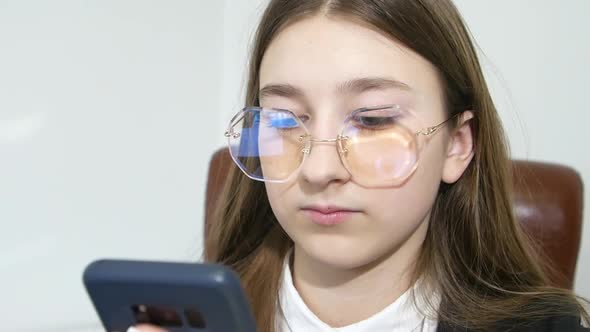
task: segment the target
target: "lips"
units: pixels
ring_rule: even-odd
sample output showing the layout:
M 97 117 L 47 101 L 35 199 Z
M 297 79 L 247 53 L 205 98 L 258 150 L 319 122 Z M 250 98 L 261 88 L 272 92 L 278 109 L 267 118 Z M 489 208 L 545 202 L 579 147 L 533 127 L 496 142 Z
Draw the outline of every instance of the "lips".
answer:
M 301 209 L 310 219 L 313 223 L 324 226 L 332 226 L 340 224 L 351 218 L 354 215 L 360 213 L 360 211 L 352 209 L 331 205 L 326 205 L 322 206 L 318 205 L 310 205 L 309 206 L 305 206 Z

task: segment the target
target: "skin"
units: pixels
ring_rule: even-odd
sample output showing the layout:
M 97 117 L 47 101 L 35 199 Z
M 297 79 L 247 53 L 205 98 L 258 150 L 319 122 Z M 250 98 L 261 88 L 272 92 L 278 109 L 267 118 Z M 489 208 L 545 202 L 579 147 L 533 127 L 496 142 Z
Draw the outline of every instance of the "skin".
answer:
M 267 194 L 274 213 L 280 224 L 295 243 L 292 270 L 295 287 L 306 304 L 321 320 L 333 327 L 342 327 L 369 318 L 390 304 L 411 287 L 410 276 L 423 244 L 430 220 L 429 214 L 441 182 L 452 183 L 458 180 L 473 157 L 472 133 L 467 122 L 474 115 L 467 110 L 460 118 L 459 126 L 451 132 L 445 127 L 428 139 L 420 154 L 418 168 L 402 185 L 369 189 L 355 182 L 340 160 L 335 143 L 315 144 L 299 174 L 287 183 L 266 183 Z M 306 118 L 305 124 L 314 138 L 336 138 L 347 114 L 358 108 L 388 104 L 399 104 L 415 113 L 424 127 L 412 128 L 418 130 L 446 121 L 443 90 L 436 68 L 422 57 L 381 33 L 363 24 L 346 19 L 325 17 L 320 15 L 296 22 L 286 27 L 277 35 L 264 55 L 260 70 L 260 89 L 277 84 L 288 84 L 301 92 L 295 95 L 260 94 L 261 106 L 287 109 Z M 344 223 L 331 226 L 316 225 L 302 208 L 308 204 L 335 205 L 357 211 Z M 344 81 L 367 77 L 391 79 L 402 82 L 403 86 L 373 88 L 365 91 L 340 91 L 336 88 Z M 154 332 L 163 330 L 144 327 L 139 331 Z
M 444 129 L 432 137 L 421 152 L 419 166 L 413 175 L 401 186 L 382 188 L 366 188 L 355 182 L 340 160 L 334 144 L 315 144 L 297 178 L 287 183 L 267 183 L 266 188 L 272 209 L 279 222 L 294 242 L 293 280 L 298 291 L 307 305 L 322 320 L 332 327 L 346 326 L 370 317 L 390 304 L 411 286 L 409 278 L 428 229 L 429 215 L 441 181 L 450 183 L 459 179 L 472 157 L 471 133 L 467 125 L 462 125 L 452 134 Z M 266 52 L 261 65 L 260 82 L 262 89 L 271 84 L 290 84 L 302 92 L 295 96 L 261 95 L 261 106 L 289 109 L 298 115 L 306 115 L 306 126 L 314 138 L 336 138 L 346 114 L 361 107 L 389 104 L 399 104 L 414 111 L 426 126 L 432 126 L 445 121 L 443 89 L 434 66 L 412 51 L 372 29 L 349 20 L 316 16 L 290 25 L 279 34 Z M 358 211 L 342 224 L 328 227 L 314 224 L 302 208 L 308 204 L 335 205 Z M 342 82 L 364 77 L 382 77 L 402 82 L 411 89 L 394 87 L 351 93 L 340 93 L 336 87 Z M 473 115 L 468 111 L 462 119 L 463 123 Z

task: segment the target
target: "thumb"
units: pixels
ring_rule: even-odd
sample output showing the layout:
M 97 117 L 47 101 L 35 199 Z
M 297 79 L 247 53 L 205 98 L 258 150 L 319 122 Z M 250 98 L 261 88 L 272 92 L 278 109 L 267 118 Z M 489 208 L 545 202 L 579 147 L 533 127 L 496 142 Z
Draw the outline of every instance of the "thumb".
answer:
M 141 324 L 142 325 L 133 326 L 128 329 L 127 332 L 167 332 L 167 330 L 157 327 L 149 325 Z

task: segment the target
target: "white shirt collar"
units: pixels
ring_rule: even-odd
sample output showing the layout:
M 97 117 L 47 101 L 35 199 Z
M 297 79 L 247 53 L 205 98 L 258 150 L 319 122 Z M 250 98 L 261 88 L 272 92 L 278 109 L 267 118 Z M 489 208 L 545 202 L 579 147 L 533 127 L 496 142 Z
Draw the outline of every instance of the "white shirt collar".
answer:
M 284 332 L 314 331 L 323 332 L 377 332 L 381 331 L 394 332 L 401 331 L 432 332 L 436 331 L 437 322 L 426 317 L 415 307 L 410 288 L 395 301 L 379 312 L 365 320 L 341 328 L 333 328 L 319 319 L 306 305 L 294 286 L 289 264 L 290 252 L 285 258 L 279 292 L 279 307 L 277 313 L 277 332 Z M 416 290 L 417 284 L 412 288 Z

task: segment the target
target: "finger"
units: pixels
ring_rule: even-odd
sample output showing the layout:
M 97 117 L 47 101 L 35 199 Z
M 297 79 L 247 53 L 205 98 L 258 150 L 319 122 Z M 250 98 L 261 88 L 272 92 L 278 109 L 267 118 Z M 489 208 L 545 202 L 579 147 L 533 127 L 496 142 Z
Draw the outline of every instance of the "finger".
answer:
M 141 324 L 136 326 L 128 328 L 127 332 L 167 332 L 167 330 L 154 326 L 145 324 Z

